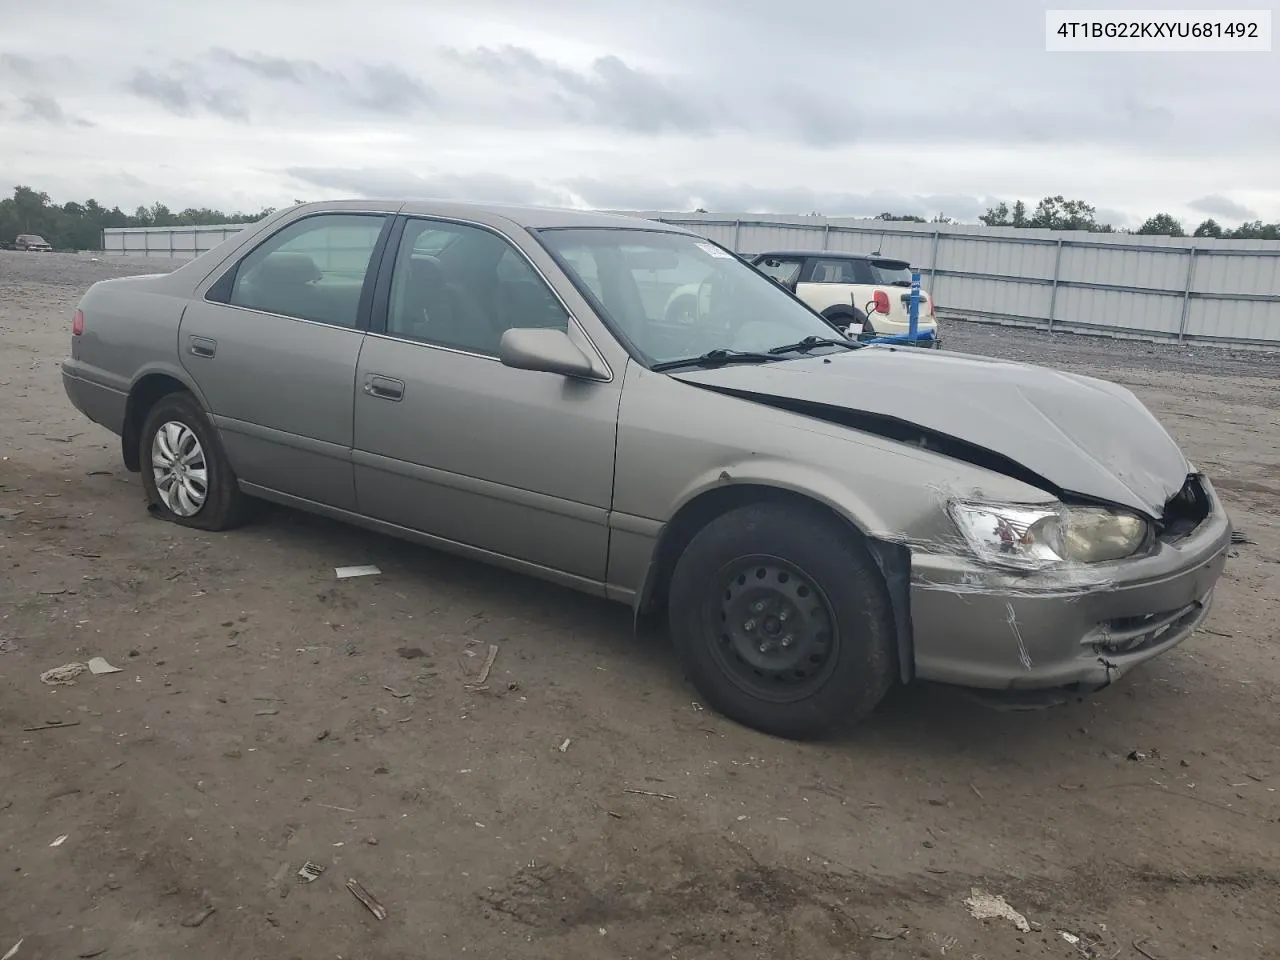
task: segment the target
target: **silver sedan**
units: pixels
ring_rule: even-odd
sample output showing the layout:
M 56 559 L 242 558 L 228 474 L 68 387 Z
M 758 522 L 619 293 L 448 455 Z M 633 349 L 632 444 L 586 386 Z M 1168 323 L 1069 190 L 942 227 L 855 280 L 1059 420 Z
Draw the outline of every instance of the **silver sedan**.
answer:
M 80 412 L 121 436 L 124 464 L 140 474 L 155 511 L 174 523 L 217 531 L 244 521 L 254 500 L 271 500 L 545 578 L 667 617 L 676 649 L 704 700 L 735 720 L 784 737 L 811 737 L 870 712 L 894 684 L 926 678 L 1034 701 L 1095 690 L 1188 637 L 1206 616 L 1230 541 L 1230 524 L 1213 489 L 1131 392 L 1101 380 L 971 356 L 853 343 L 792 295 L 714 242 L 660 223 L 589 213 L 465 204 L 343 201 L 295 206 L 270 216 L 170 274 L 101 281 L 86 293 L 75 314 L 65 390 Z M 674 291 L 694 289 L 696 306 L 672 319 L 667 308 Z

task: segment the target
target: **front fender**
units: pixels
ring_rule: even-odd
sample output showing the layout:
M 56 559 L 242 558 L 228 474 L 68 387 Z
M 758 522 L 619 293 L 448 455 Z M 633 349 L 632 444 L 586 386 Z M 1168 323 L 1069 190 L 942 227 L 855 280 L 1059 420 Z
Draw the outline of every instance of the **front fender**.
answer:
M 885 521 L 855 489 L 830 474 L 810 466 L 781 459 L 746 455 L 704 472 L 685 487 L 672 505 L 668 515 L 674 517 L 691 502 L 712 490 L 735 484 L 772 488 L 805 497 L 826 506 L 866 536 L 883 536 L 886 529 Z

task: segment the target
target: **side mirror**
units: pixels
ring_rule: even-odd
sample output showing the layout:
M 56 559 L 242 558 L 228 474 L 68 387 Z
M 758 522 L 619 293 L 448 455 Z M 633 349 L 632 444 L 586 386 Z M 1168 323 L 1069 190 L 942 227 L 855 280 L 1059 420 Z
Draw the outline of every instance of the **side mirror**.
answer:
M 596 373 L 589 359 L 572 341 L 564 331 L 545 328 L 511 328 L 504 333 L 499 343 L 499 359 L 505 366 L 533 371 L 558 374 L 568 377 L 591 377 Z

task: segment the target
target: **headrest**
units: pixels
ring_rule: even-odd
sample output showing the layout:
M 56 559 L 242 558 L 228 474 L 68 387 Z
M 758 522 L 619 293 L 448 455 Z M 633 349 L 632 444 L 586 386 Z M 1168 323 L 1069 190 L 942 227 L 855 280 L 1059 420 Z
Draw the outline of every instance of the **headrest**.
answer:
M 431 255 L 421 256 L 411 257 L 408 264 L 408 280 L 416 286 L 439 286 L 445 284 L 445 277 L 439 259 Z
M 320 279 L 322 274 L 313 259 L 307 254 L 292 252 L 276 252 L 268 255 L 256 269 L 254 280 L 259 283 L 288 284 L 302 284 Z

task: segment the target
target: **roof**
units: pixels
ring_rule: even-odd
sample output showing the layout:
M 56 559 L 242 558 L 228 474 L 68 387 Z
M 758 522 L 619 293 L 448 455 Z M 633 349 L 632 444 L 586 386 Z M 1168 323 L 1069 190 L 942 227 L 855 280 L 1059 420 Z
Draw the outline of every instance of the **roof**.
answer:
M 636 217 L 582 210 L 471 201 L 430 199 L 401 199 L 393 201 L 369 201 L 349 200 L 321 201 L 305 205 L 312 212 L 347 209 L 383 210 L 411 215 L 434 216 L 490 222 L 499 219 L 530 229 L 565 227 L 627 229 L 640 229 L 693 235 L 685 228 Z
M 763 256 L 793 258 L 819 257 L 825 259 L 866 260 L 880 260 L 907 263 L 908 261 L 899 258 L 872 253 L 861 253 L 844 251 L 822 250 L 766 250 L 751 256 L 753 260 Z

